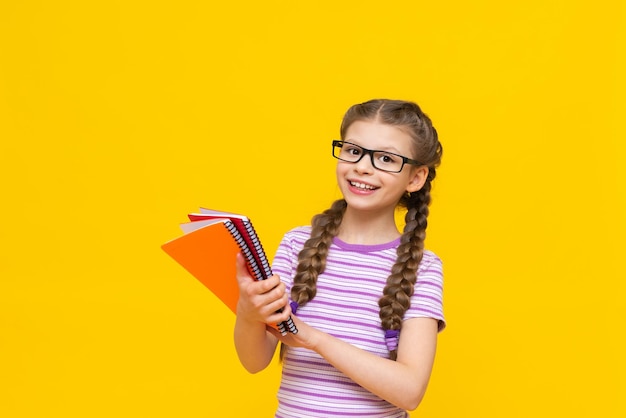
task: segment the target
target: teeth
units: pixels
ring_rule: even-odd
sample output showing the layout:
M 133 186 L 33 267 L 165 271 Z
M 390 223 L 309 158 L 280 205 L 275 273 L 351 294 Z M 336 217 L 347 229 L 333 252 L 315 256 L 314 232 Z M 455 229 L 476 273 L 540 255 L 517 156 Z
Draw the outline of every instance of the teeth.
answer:
M 355 182 L 350 182 L 350 184 L 354 187 L 355 187 L 366 190 L 373 190 L 374 188 L 373 186 L 361 183 Z

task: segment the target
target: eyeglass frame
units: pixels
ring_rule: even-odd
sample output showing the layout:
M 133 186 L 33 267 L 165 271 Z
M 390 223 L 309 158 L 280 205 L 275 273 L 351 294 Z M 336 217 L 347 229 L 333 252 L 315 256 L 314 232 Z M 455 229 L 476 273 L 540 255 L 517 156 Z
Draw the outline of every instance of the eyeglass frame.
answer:
M 365 155 L 369 154 L 371 161 L 373 167 L 378 170 L 385 172 L 394 173 L 398 173 L 402 171 L 405 164 L 409 164 L 417 166 L 425 165 L 416 160 L 411 159 L 407 157 L 394 153 L 382 150 L 371 150 L 350 142 L 341 140 L 332 140 L 332 153 L 333 157 L 341 161 L 352 163 L 357 163 L 361 161 Z M 402 164 L 398 171 L 391 171 L 387 170 L 377 167 L 374 161 L 374 154 L 379 152 L 401 158 Z M 335 155 L 334 151 L 335 147 L 343 148 L 343 144 L 348 144 L 356 147 L 362 150 L 362 153 L 356 161 L 351 161 L 343 159 Z

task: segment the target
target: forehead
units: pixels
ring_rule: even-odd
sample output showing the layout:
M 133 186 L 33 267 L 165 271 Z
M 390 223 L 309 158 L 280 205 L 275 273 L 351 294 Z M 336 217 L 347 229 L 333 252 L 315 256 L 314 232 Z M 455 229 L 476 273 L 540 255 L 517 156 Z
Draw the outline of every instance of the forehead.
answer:
M 369 149 L 382 150 L 404 154 L 411 154 L 413 141 L 411 136 L 405 131 L 399 127 L 375 121 L 356 121 L 347 128 L 344 140 L 364 147 Z

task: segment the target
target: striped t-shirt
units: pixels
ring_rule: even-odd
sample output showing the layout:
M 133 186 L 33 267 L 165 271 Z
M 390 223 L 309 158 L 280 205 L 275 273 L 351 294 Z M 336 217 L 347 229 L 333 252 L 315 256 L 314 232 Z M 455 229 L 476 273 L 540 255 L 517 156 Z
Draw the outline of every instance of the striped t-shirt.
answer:
M 360 348 L 385 358 L 389 355 L 380 321 L 378 303 L 396 257 L 396 250 L 400 243 L 400 238 L 382 245 L 361 245 L 349 244 L 335 238 L 330 248 L 325 271 L 317 279 L 317 294 L 313 300 L 298 308 L 297 316 L 310 325 Z M 277 418 L 296 417 L 386 417 L 408 417 L 407 413 L 366 390 L 347 377 L 315 352 L 306 349 L 289 347 L 284 358 L 281 383 L 278 393 L 279 405 L 276 414 Z M 442 308 L 442 262 L 433 252 L 425 251 L 420 265 L 414 294 L 411 298 L 411 306 L 403 318 L 430 317 L 438 320 L 440 332 L 445 326 Z M 273 270 L 285 283 L 289 295 L 298 260 L 298 254 L 312 231 L 310 226 L 296 228 L 286 234 L 279 247 L 273 262 Z

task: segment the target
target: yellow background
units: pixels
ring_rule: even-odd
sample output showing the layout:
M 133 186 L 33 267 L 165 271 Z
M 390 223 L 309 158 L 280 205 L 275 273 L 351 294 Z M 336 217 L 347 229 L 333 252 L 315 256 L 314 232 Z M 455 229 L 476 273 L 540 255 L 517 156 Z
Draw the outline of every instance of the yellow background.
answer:
M 348 105 L 379 96 L 417 100 L 434 120 L 444 145 L 444 160 L 436 183 L 427 245 L 444 259 L 446 275 L 445 309 L 449 326 L 441 336 L 431 387 L 414 417 L 621 417 L 626 414 L 624 353 L 626 194 L 624 19 L 622 1 L 479 0 L 472 2 L 376 1 L 316 2 L 1 1 L 0 12 L 0 417 L 223 417 L 272 416 L 279 373 L 278 363 L 259 375 L 247 375 L 236 360 L 231 337 L 234 317 L 212 295 L 160 250 L 160 244 L 179 235 L 178 223 L 200 206 L 243 212 L 252 218 L 269 254 L 273 254 L 284 231 L 304 223 L 338 197 L 329 142 L 337 137 L 340 119 Z

